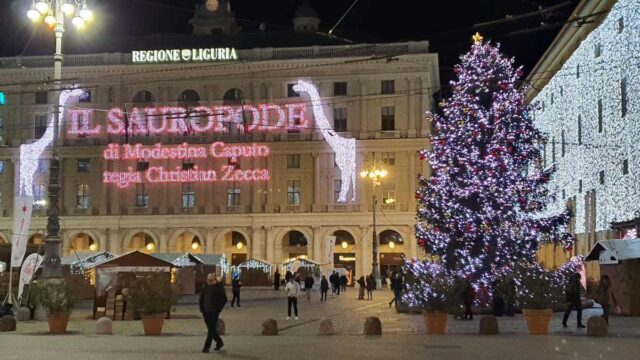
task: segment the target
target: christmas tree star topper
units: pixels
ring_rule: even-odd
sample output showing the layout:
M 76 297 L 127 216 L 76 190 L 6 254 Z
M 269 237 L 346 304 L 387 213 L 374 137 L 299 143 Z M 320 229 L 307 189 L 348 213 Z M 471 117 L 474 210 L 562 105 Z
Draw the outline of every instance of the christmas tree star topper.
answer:
M 474 44 L 480 44 L 482 43 L 484 39 L 480 34 L 479 32 L 476 32 L 472 37 Z

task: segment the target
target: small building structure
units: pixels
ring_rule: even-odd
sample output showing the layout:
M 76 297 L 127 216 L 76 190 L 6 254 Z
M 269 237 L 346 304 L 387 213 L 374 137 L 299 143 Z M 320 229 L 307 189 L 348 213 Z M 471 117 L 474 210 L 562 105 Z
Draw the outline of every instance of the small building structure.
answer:
M 238 265 L 232 266 L 231 270 L 234 274 L 239 272 L 241 283 L 245 286 L 271 286 L 273 282 L 272 278 L 272 274 L 274 271 L 275 266 L 265 260 L 256 258 L 252 258 L 242 262 Z

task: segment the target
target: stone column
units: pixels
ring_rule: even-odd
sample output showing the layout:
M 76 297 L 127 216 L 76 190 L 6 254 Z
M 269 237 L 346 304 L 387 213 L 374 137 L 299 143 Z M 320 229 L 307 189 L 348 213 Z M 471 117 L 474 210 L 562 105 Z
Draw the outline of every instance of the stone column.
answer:
M 408 137 L 416 137 L 416 112 L 415 107 L 418 99 L 416 94 L 419 94 L 422 90 L 417 88 L 417 82 L 415 79 L 407 78 L 408 94 L 407 98 L 408 104 L 407 108 L 408 116 Z
M 158 239 L 160 243 L 156 249 L 159 249 L 159 252 L 168 252 L 168 236 L 167 231 L 169 231 L 165 228 L 159 228 L 158 230 L 157 228 Z
M 359 257 L 360 258 L 360 262 L 359 266 L 361 270 L 360 274 L 367 275 L 372 272 L 372 261 L 371 246 L 372 238 L 371 227 L 368 225 L 361 225 L 360 228 L 363 235 Z
M 365 98 L 366 92 L 366 84 L 361 81 L 360 84 L 360 137 L 361 139 L 366 138 L 365 134 L 368 130 L 367 122 L 368 122 L 367 106 L 367 102 Z
M 265 238 L 264 238 L 266 253 L 266 260 L 272 264 L 276 264 L 275 251 L 274 230 L 272 226 L 268 226 L 264 228 Z
M 318 212 L 321 210 L 320 189 L 321 186 L 320 181 L 320 153 L 312 153 L 314 170 L 313 179 L 313 186 L 314 186 L 312 210 L 314 212 Z
M 265 259 L 265 233 L 260 226 L 256 226 L 252 228 L 252 235 L 250 253 L 251 254 L 247 256 Z
M 417 155 L 415 151 L 408 151 L 407 153 L 409 164 L 409 193 L 403 198 L 409 199 L 409 204 L 407 204 L 409 208 L 414 209 L 416 202 L 414 194 L 417 189 L 417 180 L 416 165 L 416 161 Z
M 318 225 L 312 225 L 313 239 L 313 250 L 311 255 L 313 260 L 322 264 L 326 262 L 322 255 L 322 245 L 325 239 L 321 237 L 323 228 Z
M 124 252 L 123 250 L 119 232 L 118 229 L 107 228 L 106 232 L 107 242 L 106 246 L 103 249 L 110 252 L 114 254 L 119 254 Z

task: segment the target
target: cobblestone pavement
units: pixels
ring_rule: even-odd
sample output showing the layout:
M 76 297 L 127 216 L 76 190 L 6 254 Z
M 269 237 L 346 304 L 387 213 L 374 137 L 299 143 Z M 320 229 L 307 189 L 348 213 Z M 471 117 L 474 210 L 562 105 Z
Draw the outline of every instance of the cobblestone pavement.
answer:
M 18 323 L 18 332 L 0 334 L 0 359 L 107 359 L 111 360 L 128 359 L 193 359 L 209 356 L 240 359 L 363 358 L 374 359 L 414 358 L 419 359 L 547 359 L 551 358 L 610 359 L 638 359 L 638 340 L 640 336 L 640 318 L 612 317 L 609 338 L 587 338 L 585 329 L 575 329 L 575 314 L 570 321 L 570 327 L 564 330 L 560 325 L 560 314 L 554 314 L 550 336 L 528 336 L 522 317 L 499 318 L 501 336 L 477 336 L 479 316 L 473 321 L 448 320 L 448 336 L 425 336 L 425 326 L 421 316 L 397 313 L 387 305 L 392 296 L 389 290 L 374 291 L 374 300 L 357 301 L 357 291 L 351 289 L 345 294 L 328 298 L 327 303 L 319 302 L 319 293 L 313 292 L 311 301 L 307 301 L 304 293 L 299 300 L 300 319 L 286 321 L 286 298 L 283 291 L 277 292 L 269 289 L 243 288 L 241 308 L 226 308 L 220 317 L 225 320 L 227 332 L 224 351 L 219 354 L 199 354 L 205 332 L 205 327 L 198 314 L 195 296 L 183 298 L 164 327 L 162 336 L 144 337 L 140 321 L 115 321 L 113 336 L 94 336 L 95 321 L 90 320 L 90 311 L 86 308 L 77 309 L 73 312 L 68 335 L 55 336 L 47 335 L 47 323 L 34 321 Z M 383 337 L 366 338 L 362 335 L 364 319 L 369 316 L 379 316 L 383 327 Z M 281 334 L 276 337 L 260 336 L 261 324 L 267 318 L 277 319 Z M 333 319 L 336 336 L 316 336 L 319 320 L 324 317 Z

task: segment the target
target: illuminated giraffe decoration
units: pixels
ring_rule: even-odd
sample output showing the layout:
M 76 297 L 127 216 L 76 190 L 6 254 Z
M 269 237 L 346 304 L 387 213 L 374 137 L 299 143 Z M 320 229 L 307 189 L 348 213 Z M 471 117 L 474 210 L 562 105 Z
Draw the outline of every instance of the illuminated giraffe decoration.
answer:
M 338 198 L 339 202 L 347 202 L 347 194 L 350 188 L 353 190 L 352 201 L 356 199 L 356 163 L 355 159 L 356 141 L 354 138 L 349 139 L 341 137 L 334 132 L 325 114 L 319 94 L 316 87 L 309 82 L 299 79 L 297 84 L 293 86 L 293 90 L 297 92 L 304 92 L 308 94 L 311 100 L 315 121 L 324 138 L 335 153 L 335 161 L 341 173 L 341 187 Z
M 35 142 L 21 145 L 20 150 L 19 179 L 19 183 L 18 194 L 33 197 L 33 178 L 38 166 L 38 160 L 45 149 L 49 145 L 53 139 L 54 133 L 54 114 L 48 122 L 47 128 L 43 136 Z M 60 93 L 59 100 L 59 107 L 63 109 L 69 97 L 78 97 L 85 92 L 80 89 L 74 89 L 70 90 L 65 90 Z M 59 118 L 59 123 L 64 123 L 64 112 L 62 112 Z

